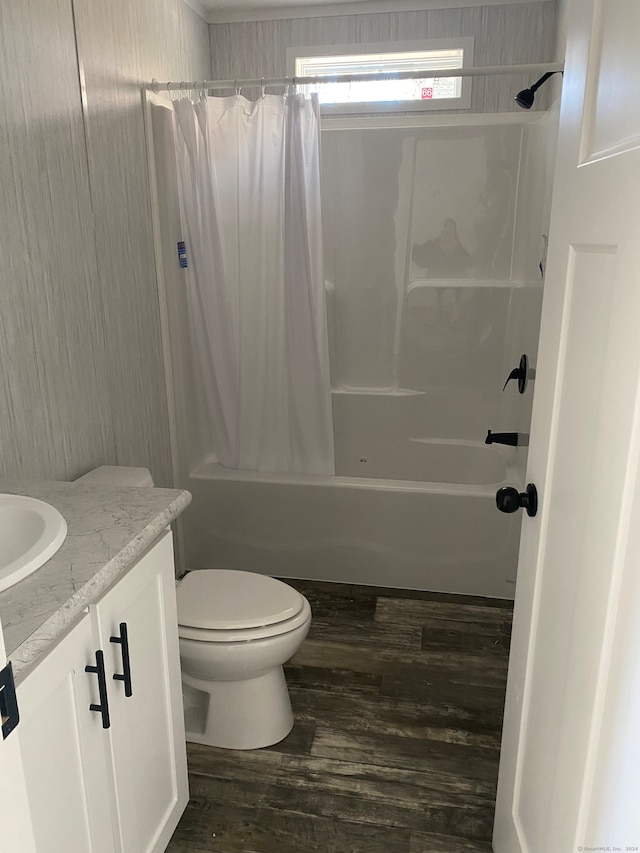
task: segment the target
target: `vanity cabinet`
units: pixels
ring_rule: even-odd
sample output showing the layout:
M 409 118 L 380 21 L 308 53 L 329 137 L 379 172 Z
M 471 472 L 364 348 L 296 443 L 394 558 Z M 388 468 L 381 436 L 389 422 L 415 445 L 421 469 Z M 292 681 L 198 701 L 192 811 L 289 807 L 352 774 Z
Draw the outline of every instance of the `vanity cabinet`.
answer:
M 168 531 L 89 609 L 86 615 L 36 667 L 17 688 L 21 720 L 18 729 L 37 853 L 158 853 L 164 851 L 188 800 L 186 757 L 180 676 L 172 540 Z

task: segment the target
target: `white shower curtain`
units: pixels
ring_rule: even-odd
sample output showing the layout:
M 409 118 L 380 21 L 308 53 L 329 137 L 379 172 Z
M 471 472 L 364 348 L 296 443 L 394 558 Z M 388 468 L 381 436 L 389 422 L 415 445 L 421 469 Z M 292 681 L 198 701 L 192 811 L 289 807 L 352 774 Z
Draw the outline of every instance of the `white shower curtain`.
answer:
M 195 104 L 185 98 L 174 102 L 174 132 L 182 220 L 188 260 L 186 272 L 192 343 L 205 399 L 203 404 L 217 457 L 223 466 L 259 471 L 334 474 L 333 436 L 322 249 L 319 160 L 319 120 L 317 100 L 300 95 L 266 95 L 254 102 L 241 97 L 203 99 Z

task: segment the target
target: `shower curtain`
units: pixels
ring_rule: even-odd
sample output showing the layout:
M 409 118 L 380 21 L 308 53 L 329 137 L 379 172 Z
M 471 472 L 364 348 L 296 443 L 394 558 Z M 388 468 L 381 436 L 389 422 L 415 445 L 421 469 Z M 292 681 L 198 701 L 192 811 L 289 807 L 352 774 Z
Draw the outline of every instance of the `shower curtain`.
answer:
M 319 159 L 319 114 L 317 100 L 300 95 L 264 95 L 255 102 L 238 96 L 226 98 L 207 98 L 195 103 L 185 98 L 174 102 L 174 134 L 182 221 L 187 255 L 186 283 L 195 366 L 206 397 L 202 402 L 218 461 L 226 467 L 258 471 L 334 474 L 333 436 L 322 247 Z

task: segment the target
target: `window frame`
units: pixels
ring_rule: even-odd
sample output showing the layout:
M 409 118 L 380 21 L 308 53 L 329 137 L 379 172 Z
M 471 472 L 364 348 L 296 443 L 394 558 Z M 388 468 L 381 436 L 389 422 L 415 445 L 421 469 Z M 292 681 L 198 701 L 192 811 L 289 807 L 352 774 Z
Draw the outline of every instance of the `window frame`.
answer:
M 291 47 L 287 48 L 287 77 L 304 76 L 296 72 L 296 60 L 311 57 L 351 56 L 362 54 L 388 53 L 392 54 L 404 52 L 456 49 L 463 49 L 463 68 L 473 67 L 474 37 L 457 37 L 453 38 L 431 39 L 410 41 Z M 427 112 L 449 110 L 469 110 L 471 106 L 472 77 L 462 77 L 461 97 L 414 101 L 402 101 L 358 102 L 335 104 L 321 104 L 322 112 L 331 115 L 407 112 Z

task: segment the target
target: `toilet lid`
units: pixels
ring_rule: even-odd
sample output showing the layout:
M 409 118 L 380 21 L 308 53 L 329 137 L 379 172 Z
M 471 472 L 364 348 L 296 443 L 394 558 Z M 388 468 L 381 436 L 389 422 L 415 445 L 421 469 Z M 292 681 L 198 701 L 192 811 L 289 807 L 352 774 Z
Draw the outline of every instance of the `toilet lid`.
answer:
M 302 610 L 303 598 L 296 590 L 286 584 L 267 576 L 235 570 L 197 570 L 189 572 L 179 584 L 177 590 L 178 621 L 180 625 L 210 630 L 243 629 L 275 624 L 293 618 Z

